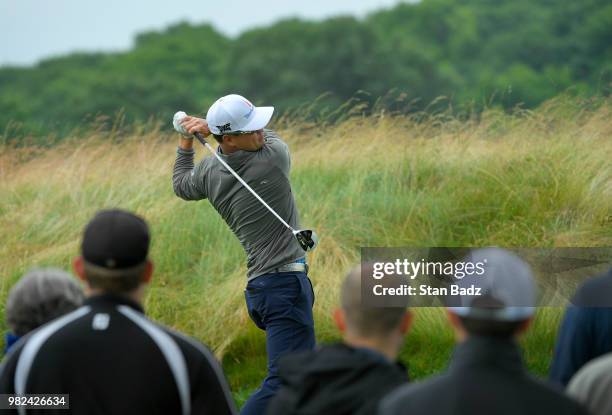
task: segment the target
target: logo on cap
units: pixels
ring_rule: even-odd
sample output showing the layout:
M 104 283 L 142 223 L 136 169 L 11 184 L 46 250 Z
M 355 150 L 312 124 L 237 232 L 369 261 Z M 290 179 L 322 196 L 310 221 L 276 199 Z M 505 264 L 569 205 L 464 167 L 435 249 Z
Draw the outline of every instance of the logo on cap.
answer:
M 217 125 L 218 130 L 219 128 L 220 133 L 225 133 L 223 132 L 231 131 L 231 123 L 227 123 L 223 125 Z

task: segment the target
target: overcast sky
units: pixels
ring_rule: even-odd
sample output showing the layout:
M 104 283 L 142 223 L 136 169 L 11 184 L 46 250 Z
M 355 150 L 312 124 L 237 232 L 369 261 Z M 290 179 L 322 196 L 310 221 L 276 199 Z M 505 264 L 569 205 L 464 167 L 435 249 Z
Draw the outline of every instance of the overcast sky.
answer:
M 117 51 L 130 49 L 135 34 L 145 31 L 160 30 L 179 21 L 188 21 L 194 23 L 210 22 L 222 33 L 233 36 L 251 27 L 266 25 L 282 18 L 296 16 L 309 19 L 319 19 L 340 14 L 361 16 L 378 9 L 391 7 L 402 0 L 223 0 L 217 1 L 201 0 L 8 0 L 0 0 L 0 66 L 11 64 L 30 65 L 43 58 L 61 55 L 75 51 Z

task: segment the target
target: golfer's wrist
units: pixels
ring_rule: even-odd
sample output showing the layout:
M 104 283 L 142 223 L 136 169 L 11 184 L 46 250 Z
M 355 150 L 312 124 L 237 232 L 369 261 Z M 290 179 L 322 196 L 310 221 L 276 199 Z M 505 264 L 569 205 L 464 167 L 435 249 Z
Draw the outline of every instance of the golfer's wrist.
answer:
M 193 138 L 180 137 L 179 146 L 181 149 L 188 150 L 192 150 L 193 148 Z

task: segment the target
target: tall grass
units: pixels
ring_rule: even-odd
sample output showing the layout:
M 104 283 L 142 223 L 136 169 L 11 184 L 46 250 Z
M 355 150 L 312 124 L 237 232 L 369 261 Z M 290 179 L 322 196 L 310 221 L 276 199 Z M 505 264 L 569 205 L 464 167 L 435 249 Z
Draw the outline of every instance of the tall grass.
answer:
M 303 225 L 315 228 L 321 237 L 320 247 L 309 256 L 316 297 L 315 311 L 317 338 L 325 342 L 338 338 L 328 315 L 336 304 L 339 282 L 346 271 L 359 260 L 360 246 L 607 246 L 612 244 L 612 108 L 610 99 L 595 105 L 559 98 L 532 112 L 505 113 L 492 110 L 462 121 L 447 114 L 400 117 L 379 113 L 365 117 L 353 116 L 322 128 L 284 118 L 276 127 L 293 152 L 292 181 Z M 0 271 L 0 317 L 9 287 L 32 265 L 70 267 L 71 258 L 77 254 L 82 227 L 100 208 L 119 207 L 136 211 L 149 221 L 153 234 L 152 257 L 157 268 L 145 306 L 150 316 L 205 341 L 222 358 L 239 401 L 243 399 L 262 377 L 265 366 L 264 336 L 248 319 L 243 300 L 246 266 L 240 245 L 207 201 L 185 202 L 174 196 L 170 180 L 177 138 L 156 128 L 128 137 L 110 137 L 100 130 L 87 137 L 74 137 L 50 149 L 0 147 Z M 433 373 L 445 365 L 453 343 L 441 309 L 420 309 L 402 354 L 416 378 Z M 547 370 L 560 314 L 559 309 L 543 309 L 524 342 L 526 362 L 539 375 Z

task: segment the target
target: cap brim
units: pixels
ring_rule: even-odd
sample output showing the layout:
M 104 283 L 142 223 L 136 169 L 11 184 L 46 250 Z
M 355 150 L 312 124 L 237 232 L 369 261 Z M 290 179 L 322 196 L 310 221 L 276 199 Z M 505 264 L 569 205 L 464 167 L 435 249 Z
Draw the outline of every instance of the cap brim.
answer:
M 242 131 L 254 131 L 262 129 L 266 127 L 272 117 L 274 111 L 274 107 L 255 107 L 254 111 L 255 113 L 251 121 L 246 125 L 242 129 Z
M 505 307 L 497 310 L 476 308 L 472 307 L 447 307 L 447 310 L 458 316 L 462 317 L 498 321 L 508 321 L 508 322 L 525 320 L 531 317 L 535 314 L 535 307 L 517 306 L 513 306 L 511 307 Z

